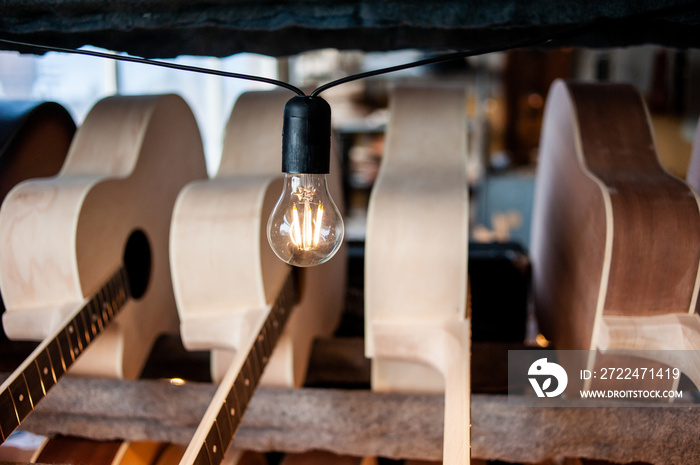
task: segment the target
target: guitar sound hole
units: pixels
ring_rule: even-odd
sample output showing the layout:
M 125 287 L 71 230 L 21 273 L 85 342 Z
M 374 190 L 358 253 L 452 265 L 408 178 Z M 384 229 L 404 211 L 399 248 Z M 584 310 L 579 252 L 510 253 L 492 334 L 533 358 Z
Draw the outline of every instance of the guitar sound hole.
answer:
M 124 257 L 124 264 L 129 281 L 129 285 L 131 292 L 131 296 L 135 299 L 139 299 L 147 291 L 151 273 L 151 251 L 149 242 L 147 237 L 142 230 L 135 230 L 130 235 L 125 248 Z

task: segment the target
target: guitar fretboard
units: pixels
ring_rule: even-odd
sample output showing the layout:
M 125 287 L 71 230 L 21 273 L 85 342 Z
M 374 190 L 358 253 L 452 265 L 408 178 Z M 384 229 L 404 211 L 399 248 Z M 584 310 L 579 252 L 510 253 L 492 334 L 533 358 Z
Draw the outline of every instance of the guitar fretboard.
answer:
M 250 350 L 224 401 L 220 405 L 217 415 L 203 441 L 196 445 L 199 450 L 193 463 L 197 465 L 219 465 L 223 460 L 224 454 L 232 442 L 246 410 L 277 342 L 282 332 L 293 306 L 297 300 L 297 289 L 295 272 L 291 271 L 288 276 Z
M 34 409 L 47 393 L 70 368 L 93 340 L 102 332 L 117 315 L 130 296 L 130 292 L 125 269 L 122 265 L 107 281 L 102 287 L 83 307 L 76 311 L 71 320 L 50 337 L 46 338 L 0 387 L 0 444 L 6 440 L 9 436 Z

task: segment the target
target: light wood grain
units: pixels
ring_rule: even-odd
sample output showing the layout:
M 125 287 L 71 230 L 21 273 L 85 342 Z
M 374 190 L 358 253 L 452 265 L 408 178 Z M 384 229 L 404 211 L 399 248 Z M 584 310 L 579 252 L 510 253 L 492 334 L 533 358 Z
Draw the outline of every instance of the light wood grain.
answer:
M 391 119 L 387 132 L 387 144 L 379 175 L 372 192 L 368 211 L 365 262 L 365 325 L 366 353 L 372 359 L 372 389 L 380 391 L 445 392 L 445 427 L 443 460 L 448 465 L 469 463 L 469 322 L 467 318 L 467 275 L 468 205 L 466 155 L 466 96 L 463 88 L 396 88 L 391 97 Z
M 168 233 L 172 208 L 178 193 L 186 183 L 206 175 L 200 136 L 193 115 L 184 101 L 176 95 L 141 97 L 113 97 L 102 100 L 95 105 L 76 134 L 61 172 L 54 178 L 23 183 L 9 193 L 0 211 L 0 284 L 7 309 L 3 322 L 9 336 L 21 339 L 42 339 L 54 330 L 65 315 L 80 304 L 121 264 L 126 240 L 134 229 L 141 229 L 149 239 L 152 258 L 150 283 L 142 298 L 130 301 L 113 324 L 96 340 L 72 369 L 73 373 L 132 378 L 138 375 L 153 342 L 160 332 L 177 330 L 168 254 Z
M 286 92 L 253 92 L 242 95 L 238 100 L 227 125 L 220 168 L 214 178 L 187 186 L 180 195 L 173 217 L 171 236 L 171 252 L 175 287 L 183 341 L 189 349 L 212 349 L 212 374 L 215 380 L 221 379 L 229 366 L 236 350 L 247 349 L 240 344 L 250 335 L 249 315 L 266 309 L 288 268 L 270 249 L 266 236 L 267 219 L 282 191 L 281 154 L 281 137 L 284 105 L 291 96 Z M 331 334 L 337 324 L 342 308 L 345 291 L 345 247 L 329 263 L 303 271 L 300 303 L 295 308 L 262 379 L 263 385 L 298 386 L 303 382 L 313 339 Z M 343 205 L 338 158 L 335 150 L 331 155 L 331 172 L 328 176 L 330 193 L 338 205 Z
M 680 369 L 696 386 L 700 386 L 700 328 L 700 316 L 696 314 L 674 314 L 639 317 L 630 317 L 608 316 L 602 319 L 598 344 L 600 349 L 606 351 L 627 351 L 634 354 L 642 355 L 645 359 L 654 360 Z
M 289 274 L 290 267 L 276 258 L 266 240 L 266 224 L 273 207 L 282 190 L 280 167 L 283 108 L 290 95 L 283 92 L 257 92 L 244 95 L 236 103 L 227 127 L 220 169 L 212 180 L 188 185 L 179 196 L 172 220 L 170 253 L 183 342 L 187 348 L 212 349 L 212 378 L 220 384 L 182 459 L 183 464 L 194 463 L 236 379 L 281 287 L 282 280 Z M 345 292 L 345 252 L 328 263 L 303 273 L 301 297 L 275 348 L 262 380 L 263 384 L 298 386 L 303 382 L 313 338 L 332 333 L 339 317 Z M 342 204 L 337 156 L 331 153 L 332 165 L 329 187 L 336 200 Z M 202 450 L 213 452 L 208 446 Z
M 668 174 L 660 164 L 656 152 L 649 117 L 641 97 L 631 86 L 619 84 L 587 84 L 556 81 L 548 96 L 539 161 L 533 217 L 532 254 L 535 304 L 541 329 L 557 348 L 593 350 L 601 347 L 601 328 L 606 318 L 633 318 L 637 320 L 658 315 L 696 313 L 700 256 L 700 219 L 697 196 L 684 182 Z M 635 348 L 651 347 L 658 344 L 650 340 Z M 674 341 L 668 340 L 666 344 L 672 348 Z

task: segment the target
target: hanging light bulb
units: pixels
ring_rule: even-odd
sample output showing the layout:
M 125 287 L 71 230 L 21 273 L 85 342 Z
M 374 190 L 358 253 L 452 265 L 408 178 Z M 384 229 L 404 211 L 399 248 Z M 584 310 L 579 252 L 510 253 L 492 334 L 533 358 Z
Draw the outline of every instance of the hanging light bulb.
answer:
M 344 235 L 344 224 L 339 211 L 329 193 L 326 178 L 330 164 L 330 106 L 321 97 L 293 97 L 286 105 L 284 111 L 282 169 L 285 174 L 284 189 L 268 221 L 267 234 L 270 247 L 280 259 L 294 266 L 305 267 L 321 264 L 329 260 L 339 249 Z

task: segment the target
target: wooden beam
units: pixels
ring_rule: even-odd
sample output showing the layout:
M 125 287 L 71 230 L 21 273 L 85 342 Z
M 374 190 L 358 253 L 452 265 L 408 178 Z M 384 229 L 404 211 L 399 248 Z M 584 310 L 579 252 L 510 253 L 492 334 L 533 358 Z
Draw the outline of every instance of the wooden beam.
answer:
M 527 407 L 508 401 L 506 396 L 472 395 L 472 457 L 521 462 L 536 462 L 555 457 L 582 457 L 624 462 L 632 460 L 654 463 L 690 463 L 700 455 L 700 409 L 675 407 L 618 406 L 591 408 L 558 407 L 554 408 Z M 255 395 L 234 443 L 236 447 L 260 451 L 300 452 L 310 450 L 323 450 L 341 454 L 437 460 L 441 457 L 443 404 L 442 395 L 375 393 L 363 390 L 259 388 Z M 180 443 L 188 442 L 215 389 L 212 384 L 190 383 L 177 387 L 166 381 L 122 381 L 68 377 L 58 385 L 23 425 L 24 429 L 41 434 L 71 434 L 97 439 L 159 440 Z

